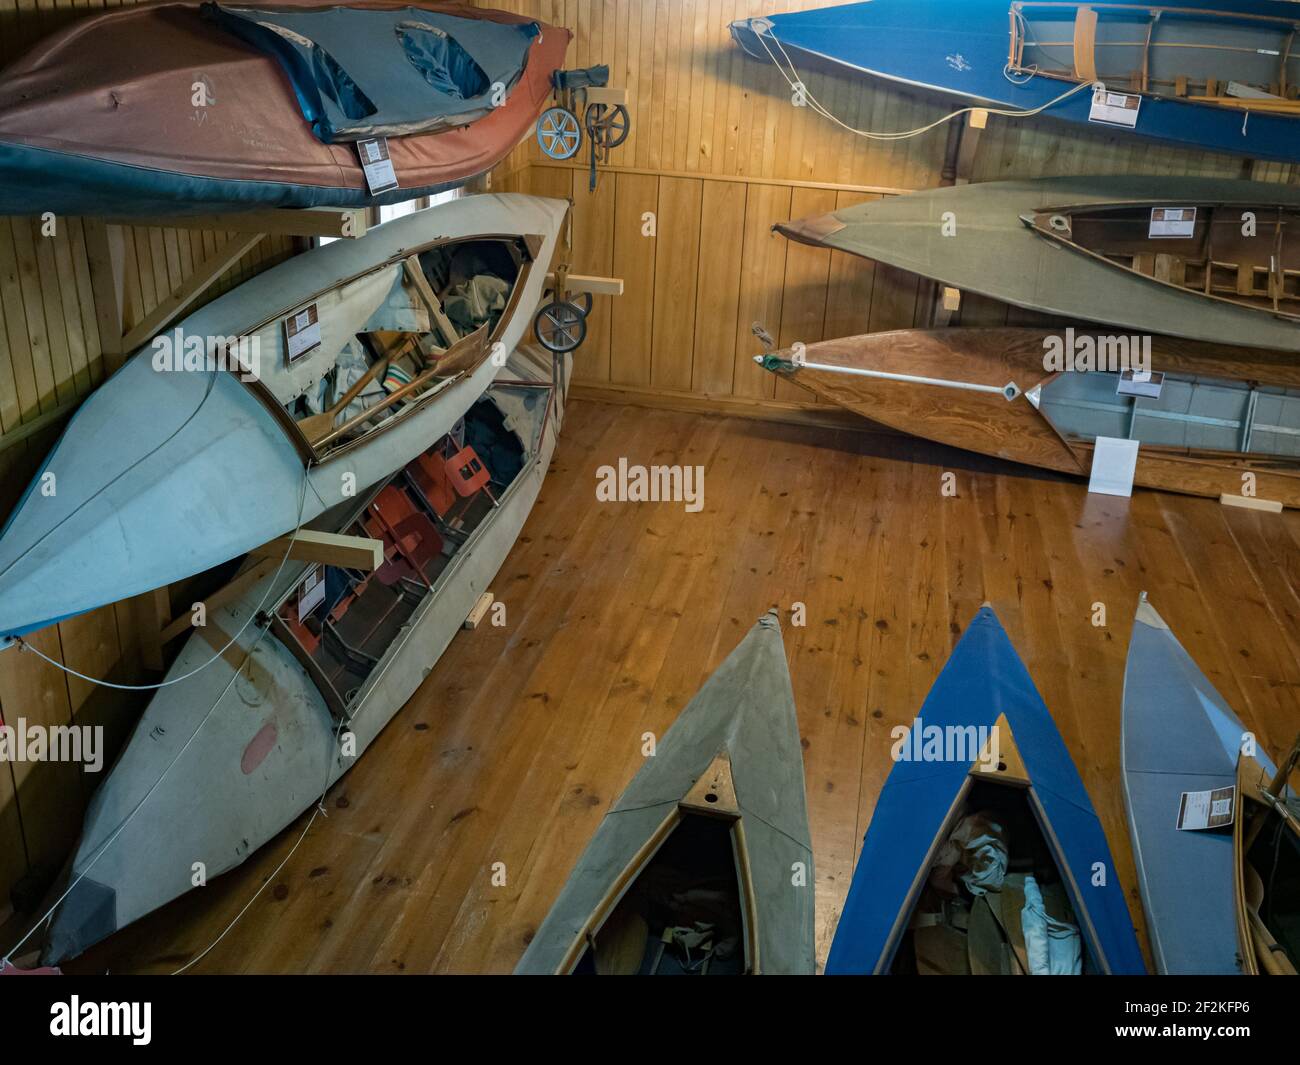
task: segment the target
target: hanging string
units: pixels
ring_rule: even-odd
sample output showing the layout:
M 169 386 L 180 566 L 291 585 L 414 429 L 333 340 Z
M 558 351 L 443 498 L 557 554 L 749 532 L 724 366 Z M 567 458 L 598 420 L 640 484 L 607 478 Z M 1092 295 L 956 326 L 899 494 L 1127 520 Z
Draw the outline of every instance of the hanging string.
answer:
M 994 115 L 1013 118 L 1024 118 L 1036 116 L 1080 93 L 1104 87 L 1101 83 L 1083 82 L 1040 106 L 1029 109 L 983 107 L 973 106 L 954 111 L 927 125 L 906 131 L 883 133 L 855 128 L 831 113 L 808 89 L 783 45 L 772 32 L 770 24 L 762 31 L 755 31 L 755 36 L 761 43 L 776 68 L 786 80 L 793 92 L 805 99 L 814 111 L 848 132 L 867 139 L 881 141 L 901 141 L 922 135 L 961 116 L 979 111 Z M 776 55 L 768 43 L 769 38 L 775 44 L 785 64 Z

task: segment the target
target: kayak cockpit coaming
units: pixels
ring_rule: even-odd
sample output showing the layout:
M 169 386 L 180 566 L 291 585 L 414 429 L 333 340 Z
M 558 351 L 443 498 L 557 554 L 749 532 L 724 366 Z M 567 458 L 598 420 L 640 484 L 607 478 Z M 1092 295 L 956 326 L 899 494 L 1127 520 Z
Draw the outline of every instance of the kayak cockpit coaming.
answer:
M 257 344 L 259 372 L 250 374 L 243 365 L 229 367 L 269 413 L 307 465 L 334 459 L 413 415 L 474 370 L 493 351 L 515 316 L 546 238 L 533 234 L 475 234 L 431 241 L 413 249 L 402 248 L 381 263 L 318 290 L 260 322 L 237 340 Z M 286 322 L 302 320 L 302 327 L 319 329 L 320 343 L 299 358 L 289 359 Z M 443 306 L 457 300 L 459 327 Z M 481 265 L 483 273 L 465 278 L 466 263 Z
M 987 769 L 985 754 L 966 773 L 941 821 L 899 909 L 872 973 L 877 975 L 919 971 L 914 931 L 918 926 L 918 911 L 930 885 L 940 856 L 955 829 L 969 816 L 980 816 L 991 808 L 1005 815 L 1020 808 L 1021 815 L 1009 846 L 1013 864 L 1023 864 L 1028 851 L 1042 850 L 1042 857 L 1033 867 L 1039 878 L 1049 865 L 1065 894 L 1069 917 L 1080 930 L 1083 972 L 1111 973 L 1111 967 L 1063 849 L 1046 810 L 1016 748 L 1005 718 L 1001 718 L 996 727 L 1000 736 L 998 765 Z M 939 904 L 946 916 L 947 906 L 937 892 L 930 890 L 931 902 Z M 1038 887 L 1052 889 L 1053 882 L 1045 879 Z M 1027 848 L 1023 836 L 1037 834 Z M 1018 958 L 1015 949 L 1006 951 L 1012 959 Z M 1011 946 L 1003 929 L 1004 942 Z M 1023 830 L 1032 823 L 1030 833 Z
M 1116 90 L 1206 106 L 1289 115 L 1300 113 L 1300 104 L 1289 93 L 1300 74 L 1299 57 L 1294 47 L 1300 20 L 1279 14 L 1220 11 L 1178 5 L 1177 0 L 1166 5 L 1018 0 L 1010 5 L 1009 74 L 1039 76 L 1080 84 L 1099 81 Z
M 469 420 L 485 421 L 488 407 L 500 416 L 496 448 L 507 442 L 518 463 L 507 479 L 498 480 L 495 471 L 487 470 L 471 447 L 446 456 L 446 449 L 456 447 L 444 438 L 406 467 L 365 494 L 364 500 L 338 526 L 358 536 L 379 539 L 385 546 L 385 564 L 374 574 L 332 566 L 308 566 L 292 576 L 268 606 L 261 619 L 305 669 L 335 720 L 351 723 L 429 611 L 492 527 L 494 519 L 523 488 L 542 460 L 540 438 L 555 406 L 551 384 L 513 382 L 501 387 L 528 395 L 536 424 L 520 425 L 499 408 L 491 393 L 469 414 Z M 478 485 L 451 527 L 433 496 L 448 489 L 438 463 L 452 459 L 479 467 L 466 484 Z M 357 627 L 360 609 L 349 626 L 345 616 L 367 597 L 384 599 L 382 616 L 369 631 Z M 307 611 L 300 610 L 308 596 L 318 598 Z
M 679 964 L 683 973 L 707 973 L 715 956 L 728 971 L 752 975 L 761 973 L 757 893 L 744 824 L 747 816 L 736 797 L 729 754 L 724 746 L 682 800 L 666 804 L 664 817 L 626 864 L 616 874 L 561 958 L 556 974 L 628 974 L 642 972 L 648 959 L 650 975 L 660 974 L 673 918 L 683 919 L 680 910 L 671 913 L 664 899 L 709 894 L 707 929 L 696 923 L 710 947 L 697 964 Z M 733 950 L 711 952 L 732 940 L 741 952 L 737 960 Z M 602 930 L 614 945 L 602 956 L 600 942 Z M 647 959 L 648 947 L 660 943 L 657 952 Z M 631 807 L 612 811 L 611 816 L 639 809 Z
M 1295 250 L 1293 235 L 1300 226 L 1300 210 L 1294 205 L 1241 201 L 1174 200 L 1124 201 L 1041 208 L 1021 215 L 1021 221 L 1037 234 L 1085 256 L 1155 284 L 1264 313 L 1285 321 L 1300 321 L 1300 251 Z
M 1091 446 L 1097 437 L 1139 440 L 1144 451 L 1218 460 L 1231 459 L 1266 464 L 1273 460 L 1283 468 L 1295 469 L 1300 456 L 1300 389 L 1194 374 L 1164 372 L 1156 397 L 1120 393 L 1121 373 L 1097 371 L 1060 373 L 1043 382 L 1031 398 L 1038 412 L 1070 446 Z
M 1234 903 L 1242 970 L 1249 974 L 1294 975 L 1300 967 L 1300 825 L 1287 801 L 1287 780 L 1300 744 L 1300 739 L 1280 772 L 1243 753 L 1238 758 L 1236 793 L 1239 805 L 1233 823 Z

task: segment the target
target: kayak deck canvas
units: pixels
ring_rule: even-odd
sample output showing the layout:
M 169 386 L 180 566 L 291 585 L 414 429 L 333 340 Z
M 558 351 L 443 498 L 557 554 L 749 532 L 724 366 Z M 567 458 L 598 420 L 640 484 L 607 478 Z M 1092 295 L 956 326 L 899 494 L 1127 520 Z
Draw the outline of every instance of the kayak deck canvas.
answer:
M 1042 237 L 1023 220 L 1066 204 L 1080 207 L 1124 203 L 1152 208 L 1211 203 L 1289 211 L 1300 207 L 1300 190 L 1288 186 L 1201 178 L 1071 177 L 1024 181 L 979 183 L 907 194 L 846 208 L 820 217 L 779 224 L 775 228 L 790 239 L 879 261 L 952 286 L 1032 310 L 1073 320 L 1109 323 L 1119 330 L 1179 337 L 1230 346 L 1248 346 L 1290 352 L 1300 351 L 1300 333 L 1294 321 L 1125 270 L 1100 257 L 1068 252 L 1055 240 Z M 1261 244 L 1272 244 L 1274 235 L 1263 215 Z
M 1289 44 L 1300 20 L 1293 5 L 1272 0 L 1177 0 L 1153 6 L 1112 3 L 1038 3 L 1003 0 L 875 0 L 741 20 L 732 24 L 733 38 L 749 55 L 766 62 L 823 64 L 839 70 L 957 97 L 965 103 L 1023 110 L 1047 107 L 1045 118 L 1087 125 L 1119 136 L 1134 135 L 1184 147 L 1288 162 L 1300 159 L 1300 106 L 1293 87 L 1300 81 L 1300 57 Z M 1094 122 L 1092 89 L 1058 100 L 1075 85 L 1098 83 L 1138 101 L 1131 126 Z M 1133 115 L 1133 102 L 1118 105 Z
M 948 836 L 964 817 L 984 812 L 968 806 L 1001 793 L 1003 808 L 994 812 L 1010 822 L 1010 871 L 1020 862 L 1031 863 L 1046 898 L 1054 867 L 1082 940 L 1084 971 L 1129 974 L 1145 971 L 1140 950 L 1104 832 L 1058 730 L 992 609 L 985 605 L 968 626 L 905 736 L 896 738 L 895 763 L 875 806 L 825 968 L 828 974 L 903 972 L 896 961 L 926 972 L 925 959 L 934 957 L 917 936 L 939 926 L 917 914 Z M 1017 856 L 1016 815 L 1022 841 L 1040 840 L 1047 848 L 1035 857 Z M 970 937 L 973 945 L 977 926 L 972 905 Z M 906 940 L 907 958 L 899 957 Z
M 455 425 L 501 371 L 492 353 L 512 351 L 530 326 L 568 204 L 505 193 L 463 198 L 383 224 L 359 240 L 335 242 L 282 263 L 203 307 L 129 360 L 80 407 L 0 534 L 0 636 L 20 634 L 210 569 L 296 528 L 402 467 Z M 207 357 L 218 339 L 241 338 L 257 365 Z M 313 328 L 318 343 L 290 359 L 290 324 Z M 439 314 L 462 339 L 456 343 L 444 334 Z M 191 359 L 190 340 L 198 340 L 198 359 Z
M 805 797 L 802 752 L 779 621 L 774 610 L 761 619 L 688 704 L 601 823 L 515 971 L 530 974 L 701 973 L 812 974 L 814 963 L 813 867 Z M 707 924 L 713 948 L 709 953 L 696 938 Z
M 563 416 L 568 357 L 559 375 L 518 353 L 507 363 L 506 374 L 467 415 L 463 430 L 436 441 L 395 477 L 319 519 L 314 527 L 380 539 L 385 561 L 373 572 L 271 559 L 245 563 L 263 575 L 232 603 L 211 612 L 205 625 L 189 638 L 167 675 L 184 679 L 156 692 L 123 752 L 92 798 L 71 868 L 69 893 L 49 924 L 43 955 L 52 962 L 71 957 L 192 888 L 192 862 L 203 861 L 208 878 L 236 867 L 293 821 L 349 769 L 414 693 L 448 646 L 506 558 L 536 502 L 554 453 Z M 476 462 L 485 474 L 457 487 L 453 482 L 462 463 Z
M 1156 969 L 1162 974 L 1233 974 L 1258 971 L 1248 939 L 1243 933 L 1245 918 L 1240 879 L 1243 861 L 1242 820 L 1261 777 L 1270 777 L 1277 771 L 1267 754 L 1189 656 L 1161 616 L 1144 596 L 1137 611 L 1127 657 L 1121 742 L 1124 792 L 1138 877 Z M 1223 830 L 1179 829 L 1179 812 L 1185 795 L 1235 789 L 1235 825 Z M 1294 895 L 1300 883 L 1294 871 L 1300 848 L 1293 828 L 1284 839 L 1253 850 L 1250 857 L 1268 871 L 1274 861 L 1290 862 L 1291 873 L 1264 878 L 1276 888 Z
M 264 207 L 358 206 L 403 201 L 453 188 L 490 169 L 529 134 L 550 97 L 552 74 L 562 68 L 570 33 L 523 16 L 453 3 L 415 3 L 401 7 L 373 0 L 324 9 L 289 1 L 270 8 L 221 8 L 217 22 L 203 16 L 198 3 L 147 3 L 80 19 L 45 38 L 0 74 L 0 215 L 44 213 L 112 217 L 242 210 Z M 398 187 L 372 195 L 354 142 L 338 138 L 385 134 Z M 455 42 L 489 82 L 487 91 L 456 99 L 445 61 L 456 57 Z M 300 30 L 282 27 L 288 38 L 237 15 L 244 10 L 280 12 Z M 267 33 L 278 41 L 277 57 L 222 27 L 236 24 L 265 44 Z M 312 34 L 327 40 L 337 57 L 310 45 Z M 483 78 L 461 75 L 462 91 L 473 91 Z M 281 61 L 292 64 L 295 76 L 287 76 Z M 450 26 L 458 36 L 439 37 Z

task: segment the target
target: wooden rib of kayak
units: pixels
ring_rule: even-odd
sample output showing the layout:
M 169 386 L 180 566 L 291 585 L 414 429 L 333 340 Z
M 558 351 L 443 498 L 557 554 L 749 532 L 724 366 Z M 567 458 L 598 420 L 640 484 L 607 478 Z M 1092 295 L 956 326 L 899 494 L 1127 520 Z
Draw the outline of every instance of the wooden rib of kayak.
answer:
M 813 872 L 800 739 L 778 617 L 774 610 L 762 617 L 686 707 L 603 820 L 515 971 L 526 974 L 811 974 L 814 966 Z
M 1136 866 L 1156 967 L 1161 974 L 1294 974 L 1300 959 L 1300 809 L 1285 786 L 1300 749 L 1294 748 L 1280 771 L 1206 678 L 1144 595 L 1138 608 L 1129 649 L 1124 692 L 1122 747 L 1124 790 Z M 1217 829 L 1178 828 L 1185 796 L 1210 795 L 1228 805 L 1230 820 Z
M 1047 239 L 1024 221 L 1067 203 L 1076 213 L 1121 204 L 1147 210 L 1198 204 L 1260 209 L 1256 236 L 1250 240 L 1252 255 L 1266 259 L 1276 242 L 1270 225 L 1278 213 L 1300 210 L 1300 192 L 1293 187 L 1255 182 L 1196 178 L 1082 177 L 979 183 L 906 194 L 855 205 L 821 216 L 778 224 L 775 229 L 794 241 L 858 255 L 1027 309 L 1079 321 L 1114 323 L 1118 330 L 1293 352 L 1300 351 L 1300 331 L 1289 317 L 1206 296 L 1181 285 L 1159 283 L 1098 256 L 1071 253 L 1055 239 Z M 1294 289 L 1297 279 L 1291 275 L 1285 283 Z
M 1087 477 L 1097 436 L 1140 440 L 1135 485 L 1215 498 L 1253 491 L 1254 497 L 1300 508 L 1300 367 L 1257 351 L 1245 362 L 1237 350 L 1154 337 L 1150 369 L 1165 376 L 1158 399 L 1117 394 L 1124 364 L 1132 365 L 1138 338 L 1124 338 L 1124 352 L 1111 371 L 1045 369 L 1045 361 L 1058 342 L 1070 352 L 1106 350 L 1094 335 L 1002 328 L 909 330 L 831 340 L 755 358 L 762 366 L 832 402 L 894 429 L 986 455 Z
M 1127 906 L 1102 827 L 1055 722 L 991 607 L 986 603 L 967 627 L 909 728 L 893 730 L 893 766 L 876 803 L 827 961 L 827 974 L 1039 974 L 1049 965 L 1052 972 L 1132 974 L 1146 971 Z M 941 862 L 960 828 L 974 818 L 991 827 L 983 839 L 998 838 L 1005 849 L 1001 874 L 984 878 L 974 892 L 939 874 L 941 864 L 954 871 L 976 869 L 975 856 L 989 847 L 964 851 L 957 863 Z M 1057 952 L 1031 937 L 1026 908 L 1048 913 L 1072 948 Z

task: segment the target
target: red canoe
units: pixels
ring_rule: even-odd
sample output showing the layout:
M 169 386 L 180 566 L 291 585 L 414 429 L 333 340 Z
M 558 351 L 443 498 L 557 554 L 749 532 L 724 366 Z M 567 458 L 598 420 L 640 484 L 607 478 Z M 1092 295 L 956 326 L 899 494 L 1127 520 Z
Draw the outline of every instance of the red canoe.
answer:
M 39 42 L 27 55 L 0 73 L 0 214 L 134 214 L 245 209 L 262 206 L 354 206 L 403 200 L 453 187 L 491 168 L 529 133 L 551 94 L 552 76 L 562 66 L 571 33 L 518 15 L 459 4 L 358 2 L 331 8 L 284 0 L 273 7 L 243 8 L 187 3 L 147 4 L 88 17 Z M 378 100 L 373 131 L 422 128 L 411 120 L 411 80 L 429 99 L 432 127 L 444 111 L 448 119 L 432 131 L 390 136 L 388 146 L 399 188 L 371 195 L 353 142 L 324 143 L 310 106 L 341 86 L 359 93 L 365 107 Z M 452 78 L 467 68 L 479 82 L 462 94 Z M 254 31 L 236 36 L 227 26 L 244 19 Z M 480 110 L 464 95 L 482 89 Z M 489 107 L 487 85 L 499 90 Z M 280 15 L 290 30 L 271 25 Z M 257 33 L 273 41 L 258 48 Z M 396 124 L 384 127 L 386 108 Z M 354 32 L 359 21 L 370 35 Z

